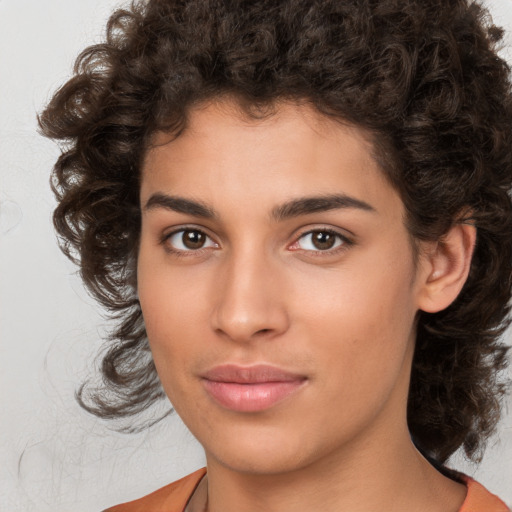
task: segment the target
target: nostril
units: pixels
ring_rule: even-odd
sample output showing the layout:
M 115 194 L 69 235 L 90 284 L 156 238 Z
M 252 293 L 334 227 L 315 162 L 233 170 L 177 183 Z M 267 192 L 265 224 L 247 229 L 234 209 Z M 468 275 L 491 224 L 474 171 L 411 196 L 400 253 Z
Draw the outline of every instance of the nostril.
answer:
M 251 340 L 268 340 L 286 331 L 288 327 L 288 315 L 280 304 L 268 304 L 266 296 L 264 301 L 258 296 L 256 301 L 253 296 L 249 298 L 226 294 L 212 310 L 211 315 L 210 326 L 217 336 L 225 337 L 238 342 L 247 342 Z

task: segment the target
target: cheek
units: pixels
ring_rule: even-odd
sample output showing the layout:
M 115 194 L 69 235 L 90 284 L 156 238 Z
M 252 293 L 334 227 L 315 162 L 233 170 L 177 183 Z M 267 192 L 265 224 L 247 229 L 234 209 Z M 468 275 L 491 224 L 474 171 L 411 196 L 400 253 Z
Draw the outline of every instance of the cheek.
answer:
M 192 326 L 197 315 L 196 309 L 199 305 L 198 299 L 204 296 L 207 283 L 206 275 L 199 273 L 190 266 L 185 265 L 181 266 L 171 265 L 169 261 L 169 256 L 163 248 L 152 243 L 149 235 L 144 236 L 143 232 L 138 260 L 137 274 L 138 284 L 138 293 L 150 342 L 154 340 L 160 342 L 160 338 L 165 337 L 165 332 L 170 333 Z
M 192 283 L 180 272 L 170 272 L 165 260 L 165 255 L 160 255 L 153 250 L 146 249 L 142 243 L 138 263 L 138 293 L 149 343 L 157 370 L 165 390 L 169 389 L 170 381 L 181 378 L 184 366 L 183 362 L 194 347 L 193 343 L 197 336 L 191 336 L 190 331 L 196 327 L 198 314 L 196 307 L 198 303 L 197 298 L 203 295 L 197 283 Z
M 364 343 L 366 333 L 385 335 L 392 332 L 408 332 L 414 319 L 415 312 L 414 267 L 409 246 L 402 249 L 384 246 L 380 251 L 361 251 L 348 258 L 346 263 L 331 269 L 313 269 L 300 275 L 300 279 L 290 277 L 289 282 L 294 282 L 294 286 L 288 296 L 297 298 L 293 307 L 305 321 L 310 321 L 354 340 L 358 339 Z M 371 338 L 365 341 L 372 342 Z
M 197 400 L 189 395 L 193 389 L 190 385 L 190 376 L 191 363 L 197 358 L 197 354 L 201 354 L 200 348 L 193 346 L 199 337 L 191 331 L 197 323 L 191 312 L 190 308 L 183 307 L 184 301 L 175 300 L 176 293 L 168 293 L 159 286 L 152 287 L 149 294 L 142 292 L 140 298 L 148 338 L 153 360 L 162 386 L 174 409 L 183 418 L 193 413 L 191 404 L 195 404 Z
M 302 306 L 304 316 L 298 318 L 297 330 L 308 330 L 311 343 L 315 348 L 316 356 L 322 358 L 320 365 L 331 370 L 325 376 L 333 376 L 341 381 L 339 388 L 347 401 L 359 402 L 361 398 L 375 395 L 377 388 L 384 393 L 392 387 L 400 372 L 407 368 L 410 351 L 414 341 L 415 309 L 413 281 L 414 268 L 409 247 L 404 245 L 404 250 L 382 250 L 377 256 L 369 255 L 335 270 L 324 279 L 314 276 L 295 290 L 295 296 L 300 298 L 299 303 L 307 304 L 307 310 Z M 301 295 L 301 289 L 309 292 Z

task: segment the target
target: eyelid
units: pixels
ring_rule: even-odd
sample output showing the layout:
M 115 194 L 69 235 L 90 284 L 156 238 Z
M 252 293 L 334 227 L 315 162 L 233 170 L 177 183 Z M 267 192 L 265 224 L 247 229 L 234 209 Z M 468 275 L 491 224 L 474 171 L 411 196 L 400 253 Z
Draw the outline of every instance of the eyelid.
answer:
M 304 253 L 318 255 L 331 255 L 344 250 L 351 246 L 355 243 L 352 237 L 351 237 L 346 234 L 346 230 L 337 229 L 329 226 L 315 226 L 306 228 L 294 237 L 294 241 L 288 248 L 293 251 L 301 251 Z M 339 238 L 342 243 L 335 246 L 335 247 L 323 250 L 317 249 L 303 249 L 299 247 L 294 248 L 293 246 L 297 245 L 301 239 L 308 235 L 318 232 L 323 232 L 331 234 Z
M 218 248 L 219 246 L 218 242 L 208 232 L 205 228 L 193 225 L 182 225 L 180 226 L 176 226 L 162 235 L 160 239 L 160 244 L 164 246 L 165 250 L 173 254 L 183 256 L 197 255 L 205 250 L 209 250 L 213 248 Z M 213 245 L 204 246 L 197 249 L 180 249 L 172 246 L 169 241 L 173 236 L 186 231 L 195 231 L 204 235 L 206 239 L 211 241 Z
M 302 228 L 299 233 L 294 236 L 292 244 L 288 244 L 288 250 L 295 251 L 300 251 L 307 254 L 325 256 L 335 254 L 346 249 L 354 244 L 354 235 L 346 235 L 347 231 L 340 228 L 334 228 L 331 226 L 319 225 L 317 226 L 309 226 Z M 164 246 L 165 250 L 176 255 L 185 256 L 196 255 L 206 250 L 210 250 L 213 248 L 220 248 L 220 244 L 216 240 L 214 236 L 210 234 L 209 230 L 203 226 L 191 225 L 178 225 L 163 234 L 160 239 L 160 244 Z M 210 240 L 211 244 L 205 247 L 201 247 L 197 249 L 181 249 L 173 247 L 169 244 L 169 239 L 177 234 L 188 230 L 189 231 L 196 231 L 203 234 L 206 238 Z M 304 249 L 297 246 L 300 240 L 306 236 L 319 232 L 323 232 L 331 234 L 338 238 L 342 242 L 332 248 L 326 249 Z

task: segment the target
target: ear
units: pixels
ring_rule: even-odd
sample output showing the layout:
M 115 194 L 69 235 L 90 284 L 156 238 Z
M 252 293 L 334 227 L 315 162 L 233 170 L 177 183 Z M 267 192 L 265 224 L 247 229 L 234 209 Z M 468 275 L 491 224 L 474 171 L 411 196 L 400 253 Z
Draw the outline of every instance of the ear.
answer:
M 438 312 L 448 307 L 457 297 L 466 281 L 469 271 L 473 252 L 476 241 L 476 229 L 473 225 L 466 223 L 460 223 L 453 226 L 443 238 L 434 243 L 427 243 L 427 246 L 422 248 L 420 279 L 420 288 L 418 298 L 418 309 L 430 313 Z

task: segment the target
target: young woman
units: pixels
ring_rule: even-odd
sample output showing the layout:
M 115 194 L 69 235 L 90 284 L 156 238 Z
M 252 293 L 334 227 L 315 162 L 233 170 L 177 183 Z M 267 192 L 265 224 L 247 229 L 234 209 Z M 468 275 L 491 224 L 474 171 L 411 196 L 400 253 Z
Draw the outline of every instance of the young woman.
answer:
M 360 511 L 505 512 L 506 505 L 475 482 L 442 466 L 457 448 L 476 458 L 496 424 L 504 388 L 497 375 L 506 367 L 506 349 L 499 338 L 508 324 L 512 253 L 512 98 L 508 67 L 494 52 L 501 31 L 489 25 L 479 4 L 458 0 L 275 1 L 151 0 L 111 16 L 106 42 L 83 51 L 74 76 L 54 97 L 39 120 L 45 135 L 67 142 L 54 171 L 54 188 L 60 202 L 54 218 L 65 252 L 79 263 L 85 284 L 119 321 L 103 364 L 104 390 L 80 389 L 81 402 L 88 410 L 104 417 L 134 416 L 165 394 L 205 450 L 208 467 L 139 500 L 109 509 L 113 511 Z

